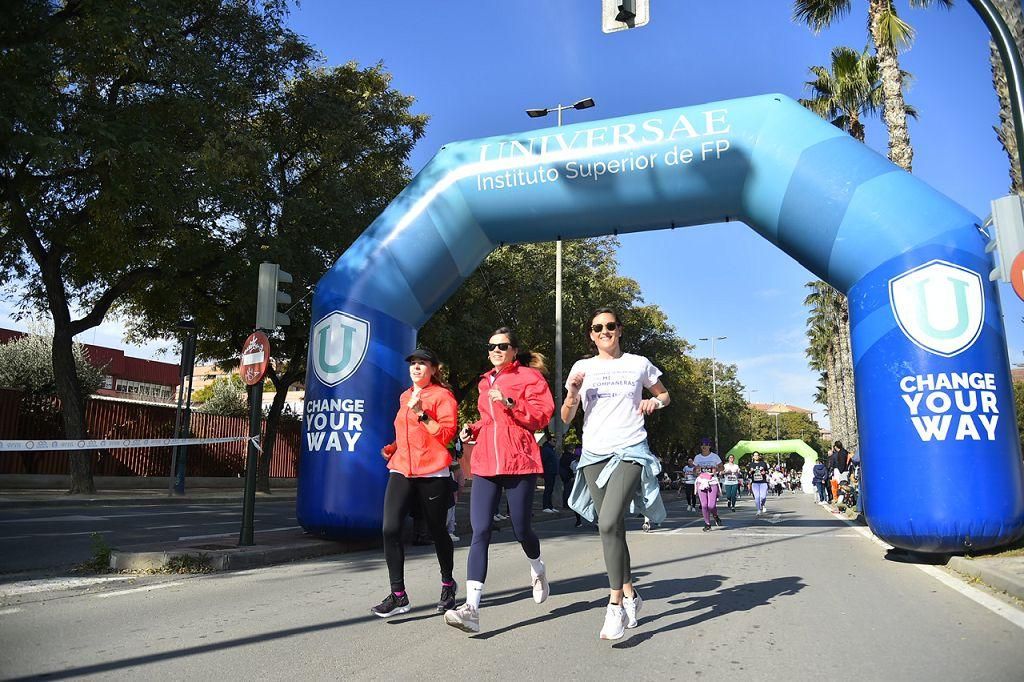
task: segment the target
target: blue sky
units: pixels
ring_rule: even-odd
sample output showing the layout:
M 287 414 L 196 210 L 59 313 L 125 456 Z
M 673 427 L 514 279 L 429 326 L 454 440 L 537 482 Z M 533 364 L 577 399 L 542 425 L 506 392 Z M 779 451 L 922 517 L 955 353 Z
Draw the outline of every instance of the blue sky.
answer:
M 594 97 L 596 108 L 566 113 L 566 124 L 772 92 L 801 98 L 810 65 L 826 65 L 833 46 L 865 47 L 866 0 L 853 1 L 853 14 L 820 36 L 790 21 L 792 3 L 781 0 L 654 0 L 649 26 L 608 36 L 600 31 L 600 0 L 507 0 L 503 2 L 396 0 L 365 2 L 303 1 L 288 22 L 322 52 L 326 64 L 382 62 L 394 76 L 393 86 L 417 99 L 413 110 L 431 115 L 427 133 L 412 155 L 411 166 L 418 171 L 444 143 L 555 125 L 553 118 L 529 120 L 523 110 Z M 751 400 L 791 402 L 821 412 L 812 402 L 816 377 L 805 367 L 803 286 L 812 275 L 744 225 L 733 223 L 623 236 L 620 254 L 620 271 L 640 282 L 646 300 L 663 308 L 682 337 L 728 336 L 716 346 L 719 360 L 737 365 Z M 921 115 L 911 126 L 915 174 L 980 216 L 989 214 L 989 201 L 1008 192 L 1007 160 L 992 130 L 999 109 L 991 84 L 987 31 L 965 0 L 952 9 L 908 10 L 906 0 L 895 0 L 902 17 L 918 31 L 913 48 L 901 56 L 903 68 L 915 75 L 906 97 Z M 1024 361 L 1024 306 L 1008 285 L 1001 285 L 1011 362 Z M 130 353 L 151 357 L 165 342 L 137 348 L 124 345 L 117 322 L 83 335 L 80 340 L 127 348 Z M 887 138 L 879 121 L 867 123 L 867 144 L 884 154 Z M 25 327 L 6 319 L 0 325 Z M 0 302 L 0 316 L 10 309 Z

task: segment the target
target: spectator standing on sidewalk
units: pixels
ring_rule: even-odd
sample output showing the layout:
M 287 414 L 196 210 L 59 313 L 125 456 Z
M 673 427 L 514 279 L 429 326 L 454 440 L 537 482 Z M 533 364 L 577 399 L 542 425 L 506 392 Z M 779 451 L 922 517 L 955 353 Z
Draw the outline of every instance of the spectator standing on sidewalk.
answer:
M 828 478 L 828 473 L 823 458 L 819 457 L 816 464 L 813 467 L 812 472 L 813 476 L 812 481 L 817 491 L 819 504 L 827 504 L 828 498 L 826 490 Z

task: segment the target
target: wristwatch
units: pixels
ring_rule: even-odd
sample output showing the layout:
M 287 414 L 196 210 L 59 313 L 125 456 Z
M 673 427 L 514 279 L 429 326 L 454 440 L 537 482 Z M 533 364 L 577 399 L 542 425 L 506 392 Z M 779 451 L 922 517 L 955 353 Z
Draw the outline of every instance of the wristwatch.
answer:
M 429 421 L 430 417 L 426 412 L 424 412 L 418 417 L 418 421 L 423 422 Z

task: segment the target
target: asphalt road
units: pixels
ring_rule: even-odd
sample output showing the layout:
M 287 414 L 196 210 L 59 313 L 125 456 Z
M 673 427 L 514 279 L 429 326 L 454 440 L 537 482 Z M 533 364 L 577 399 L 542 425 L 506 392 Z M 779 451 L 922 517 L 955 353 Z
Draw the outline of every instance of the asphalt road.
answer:
M 211 540 L 237 537 L 240 530 L 242 510 L 240 501 L 199 504 L 59 507 L 0 509 L 0 575 L 23 571 L 53 571 L 82 563 L 92 558 L 92 535 L 97 532 L 109 546 L 118 547 L 154 542 L 168 542 L 209 536 Z M 254 526 L 257 531 L 281 528 L 297 527 L 294 498 L 278 501 L 258 497 L 254 515 Z
M 608 590 L 598 535 L 591 527 L 576 531 L 569 519 L 537 524 L 552 584 L 550 600 L 534 605 L 528 587 L 529 567 L 518 546 L 503 531 L 491 551 L 490 571 L 481 614 L 482 632 L 472 637 L 444 625 L 433 609 L 439 587 L 436 563 L 430 547 L 409 550 L 406 585 L 415 609 L 392 621 L 380 621 L 367 610 L 387 593 L 386 569 L 380 552 L 368 552 L 236 573 L 144 578 L 133 584 L 111 582 L 60 592 L 27 590 L 6 596 L 0 610 L 0 676 L 16 679 L 42 674 L 100 679 L 475 679 L 568 680 L 573 679 L 1020 680 L 1024 664 L 1024 619 L 1020 610 L 997 601 L 1011 613 L 1005 618 L 968 597 L 978 590 L 954 579 L 943 582 L 915 565 L 886 561 L 884 550 L 801 494 L 769 499 L 769 515 L 756 519 L 748 501 L 734 514 L 722 513 L 727 527 L 704 534 L 696 517 L 672 503 L 670 520 L 658 531 L 644 535 L 633 520 L 629 539 L 637 584 L 645 601 L 638 627 L 616 643 L 598 640 Z M 467 550 L 464 540 L 456 550 L 456 576 L 462 583 Z

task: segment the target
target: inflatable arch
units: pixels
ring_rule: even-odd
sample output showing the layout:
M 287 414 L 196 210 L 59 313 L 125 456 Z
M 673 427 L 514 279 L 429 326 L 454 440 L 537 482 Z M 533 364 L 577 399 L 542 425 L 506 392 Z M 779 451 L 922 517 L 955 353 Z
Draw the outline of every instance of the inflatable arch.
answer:
M 741 440 L 723 456 L 723 461 L 730 455 L 735 456 L 737 464 L 744 455 L 754 452 L 759 452 L 767 462 L 771 463 L 766 455 L 771 454 L 786 454 L 795 453 L 801 456 L 805 462 L 801 471 L 801 489 L 807 493 L 816 493 L 813 483 L 813 467 L 821 455 L 801 439 L 788 439 L 788 440 L 756 441 Z
M 446 145 L 319 281 L 314 298 L 297 505 L 298 522 L 310 533 L 343 539 L 378 535 L 387 473 L 378 450 L 391 440 L 398 395 L 409 382 L 404 358 L 414 346 L 417 330 L 499 244 L 566 239 L 740 220 L 849 297 L 867 518 L 873 531 L 892 545 L 909 550 L 947 552 L 1004 545 L 1024 533 L 1024 481 L 997 289 L 984 275 L 991 267 L 975 215 L 782 95 L 766 95 Z

